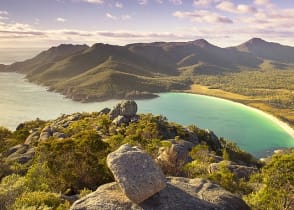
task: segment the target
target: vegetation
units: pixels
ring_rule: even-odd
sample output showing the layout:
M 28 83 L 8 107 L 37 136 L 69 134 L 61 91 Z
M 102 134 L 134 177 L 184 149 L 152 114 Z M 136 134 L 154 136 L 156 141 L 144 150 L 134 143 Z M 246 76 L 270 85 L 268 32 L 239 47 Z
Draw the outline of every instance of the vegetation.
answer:
M 196 85 L 191 89 L 192 92 L 226 98 L 228 99 L 237 101 L 257 108 L 273 114 L 288 123 L 294 128 L 294 115 L 293 111 L 294 107 L 294 70 L 270 70 L 268 69 L 263 71 L 244 71 L 237 73 L 230 73 L 219 75 L 197 75 L 193 80 Z
M 250 205 L 255 209 L 267 209 L 284 210 L 293 209 L 294 201 L 294 149 L 282 153 L 273 155 L 267 164 L 262 168 L 261 173 L 256 175 L 252 177 L 252 183 L 255 183 L 255 187 L 254 192 L 245 197 L 246 201 Z
M 274 156 L 263 165 L 249 154 L 243 151 L 235 144 L 224 139 L 215 137 L 210 133 L 193 125 L 185 127 L 175 123 L 169 123 L 165 117 L 150 114 L 140 115 L 139 121 L 128 124 L 113 125 L 107 114 L 95 113 L 76 113 L 69 116 L 64 115 L 53 121 L 46 121 L 37 120 L 20 124 L 17 131 L 12 132 L 4 128 L 0 130 L 1 144 L 6 147 L 0 155 L 0 209 L 6 210 L 15 209 L 54 209 L 61 210 L 69 209 L 71 200 L 65 198 L 75 194 L 86 195 L 101 185 L 114 180 L 106 165 L 106 156 L 124 143 L 138 146 L 148 152 L 152 157 L 157 158 L 160 148 L 168 148 L 172 145 L 167 139 L 174 139 L 177 143 L 181 140 L 190 141 L 191 136 L 197 136 L 199 142 L 190 152 L 191 161 L 175 170 L 170 170 L 170 175 L 181 174 L 191 178 L 200 177 L 206 178 L 220 185 L 226 189 L 243 197 L 253 209 L 289 209 L 293 204 L 293 192 L 294 150 L 290 150 Z M 36 152 L 33 159 L 23 164 L 15 160 L 9 160 L 9 148 L 23 143 L 31 130 L 40 131 L 52 124 L 61 125 L 55 130 L 64 134 L 64 138 L 51 137 L 46 140 L 31 142 L 30 147 L 35 148 Z M 213 172 L 208 170 L 210 164 L 223 160 L 233 161 L 239 164 L 260 168 L 260 173 L 254 174 L 250 180 L 238 178 L 228 167 L 225 161 L 218 170 Z M 67 124 L 67 119 L 73 119 L 75 115 L 79 117 Z

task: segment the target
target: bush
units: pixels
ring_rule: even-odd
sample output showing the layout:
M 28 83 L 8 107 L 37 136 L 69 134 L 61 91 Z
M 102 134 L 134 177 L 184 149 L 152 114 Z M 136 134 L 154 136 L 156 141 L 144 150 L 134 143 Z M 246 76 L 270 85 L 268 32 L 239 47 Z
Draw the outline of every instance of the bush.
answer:
M 253 157 L 252 155 L 246 152 L 239 148 L 239 146 L 234 142 L 229 141 L 222 138 L 220 138 L 220 141 L 223 148 L 222 151 L 223 158 L 228 160 L 232 160 L 235 162 L 236 162 L 240 161 L 249 165 L 261 166 L 261 165 L 258 160 Z
M 18 197 L 26 190 L 24 177 L 20 177 L 19 175 L 13 174 L 8 176 L 7 176 L 2 179 L 0 185 L 0 209 L 3 210 L 9 209 L 13 204 Z
M 95 131 L 85 131 L 77 134 L 68 139 L 61 140 L 54 140 L 40 144 L 38 153 L 39 155 L 38 160 L 41 164 L 45 164 L 48 170 L 47 177 L 47 182 L 50 188 L 54 188 L 57 192 L 59 191 L 64 192 L 69 189 L 72 193 L 76 193 L 81 189 L 85 188 L 94 189 L 98 186 L 112 180 L 112 177 L 106 165 L 106 156 L 109 152 L 108 148 L 109 148 L 108 144 L 102 141 L 100 136 Z
M 16 200 L 13 206 L 14 209 L 21 209 L 31 207 L 29 208 L 42 209 L 55 209 L 60 205 L 63 203 L 63 202 L 59 195 L 55 193 L 43 192 L 25 192 L 18 198 Z
M 208 146 L 204 144 L 201 144 L 196 146 L 191 150 L 190 155 L 193 160 L 192 162 L 186 164 L 184 168 L 184 169 L 189 177 L 193 178 L 196 177 L 205 177 L 208 175 L 208 171 L 207 169 L 209 165 L 209 164 L 213 162 L 213 158 L 212 155 L 214 155 L 214 152 L 210 151 Z
M 262 169 L 261 173 L 257 179 L 251 181 L 254 183 L 256 182 L 261 182 L 256 188 L 254 192 L 244 198 L 250 206 L 255 209 L 267 210 L 268 209 L 272 210 L 293 209 L 294 199 L 294 148 L 288 152 L 285 152 L 281 154 L 277 154 L 273 155 L 271 159 Z
M 0 153 L 4 151 L 10 147 L 11 146 L 13 146 L 13 144 L 9 144 L 8 141 L 9 137 L 10 139 L 12 135 L 12 132 L 6 128 L 0 126 Z

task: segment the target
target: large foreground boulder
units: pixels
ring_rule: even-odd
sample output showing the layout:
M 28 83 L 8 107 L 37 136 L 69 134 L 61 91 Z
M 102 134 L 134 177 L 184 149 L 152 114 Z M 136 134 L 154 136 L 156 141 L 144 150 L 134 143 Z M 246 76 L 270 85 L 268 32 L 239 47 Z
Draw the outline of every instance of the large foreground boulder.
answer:
M 162 171 L 156 164 L 152 158 L 143 151 L 136 147 L 132 147 L 127 144 L 126 145 L 122 145 L 119 149 L 111 153 L 107 157 L 107 164 L 114 176 L 120 187 L 127 197 L 135 203 L 140 203 L 161 190 L 166 186 L 166 179 Z
M 193 179 L 174 177 L 170 177 L 168 180 L 167 187 L 141 203 L 137 204 L 128 199 L 128 198 L 122 191 L 118 183 L 111 183 L 100 186 L 96 191 L 75 202 L 71 208 L 71 210 L 112 210 L 116 209 L 123 210 L 131 210 L 129 209 L 138 210 L 248 210 L 250 209 L 243 200 L 220 187 L 204 179 Z

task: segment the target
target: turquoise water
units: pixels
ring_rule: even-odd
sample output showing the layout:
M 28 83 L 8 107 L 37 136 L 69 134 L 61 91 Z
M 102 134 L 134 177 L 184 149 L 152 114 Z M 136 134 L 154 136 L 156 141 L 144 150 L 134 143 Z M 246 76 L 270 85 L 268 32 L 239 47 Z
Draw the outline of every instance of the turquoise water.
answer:
M 272 120 L 256 111 L 243 105 L 226 100 L 206 96 L 180 93 L 163 93 L 159 98 L 137 101 L 140 113 L 147 113 L 162 114 L 172 121 L 186 125 L 195 124 L 201 128 L 208 128 L 214 131 L 216 135 L 224 137 L 235 142 L 243 149 L 259 157 L 269 154 L 275 149 L 289 147 L 294 147 L 294 139 L 281 127 Z M 111 108 L 119 101 L 113 100 L 104 102 L 83 104 L 66 99 L 61 95 L 53 92 L 47 92 L 45 87 L 41 87 L 23 80 L 23 75 L 12 73 L 0 73 L 0 125 L 13 129 L 21 122 L 34 119 L 38 117 L 42 119 L 53 119 L 59 116 L 63 113 L 98 111 L 105 107 Z

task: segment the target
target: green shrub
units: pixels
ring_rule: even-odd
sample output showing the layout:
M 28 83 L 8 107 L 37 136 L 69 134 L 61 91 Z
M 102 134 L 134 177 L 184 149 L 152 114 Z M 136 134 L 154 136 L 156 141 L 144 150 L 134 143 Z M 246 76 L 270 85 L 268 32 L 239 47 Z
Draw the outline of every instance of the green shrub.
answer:
M 210 163 L 211 164 L 213 162 L 213 158 L 212 155 L 214 155 L 214 152 L 210 151 L 208 146 L 204 144 L 201 144 L 194 147 L 193 148 L 190 153 L 190 155 L 193 160 L 192 162 L 186 164 L 184 168 L 184 169 L 189 177 L 193 178 L 196 177 L 205 177 L 208 175 L 208 171 L 207 169 Z
M 261 163 L 249 153 L 248 153 L 244 151 L 234 142 L 229 141 L 222 138 L 220 138 L 220 141 L 223 148 L 222 151 L 223 158 L 227 160 L 232 160 L 236 162 L 238 161 L 242 161 L 242 162 L 250 165 L 261 166 Z
M 25 185 L 25 181 L 24 177 L 20 177 L 19 175 L 13 174 L 8 176 L 7 176 L 2 179 L 0 185 L 0 208 L 1 210 L 5 210 L 11 208 L 11 207 L 15 201 L 26 189 Z
M 32 208 L 33 207 L 37 209 L 45 209 L 43 208 L 52 209 L 56 209 L 59 205 L 63 203 L 63 202 L 59 195 L 55 193 L 45 192 L 25 192 L 18 198 L 16 200 L 13 206 L 14 209 L 23 209 L 24 207 L 28 208 L 28 207 Z
M 81 190 L 80 189 L 79 198 L 80 198 L 84 197 L 89 194 L 93 192 L 92 190 L 85 188 Z
M 255 180 L 252 180 L 253 183 L 259 182 L 254 192 L 245 197 L 245 199 L 250 206 L 254 209 L 267 210 L 267 209 L 272 210 L 292 209 L 294 202 L 294 148 L 288 152 L 285 152 L 281 154 L 277 154 L 273 155 L 270 161 L 263 167 L 261 172 L 258 177 L 254 176 Z
M 40 144 L 38 161 L 43 164 L 45 164 L 48 169 L 48 174 L 46 175 L 48 178 L 48 185 L 56 191 L 64 192 L 69 189 L 76 193 L 81 189 L 85 188 L 94 189 L 98 186 L 112 180 L 112 177 L 106 165 L 106 156 L 109 152 L 109 148 L 108 144 L 102 141 L 100 136 L 94 131 L 83 131 L 67 139 L 61 140 L 54 140 Z

